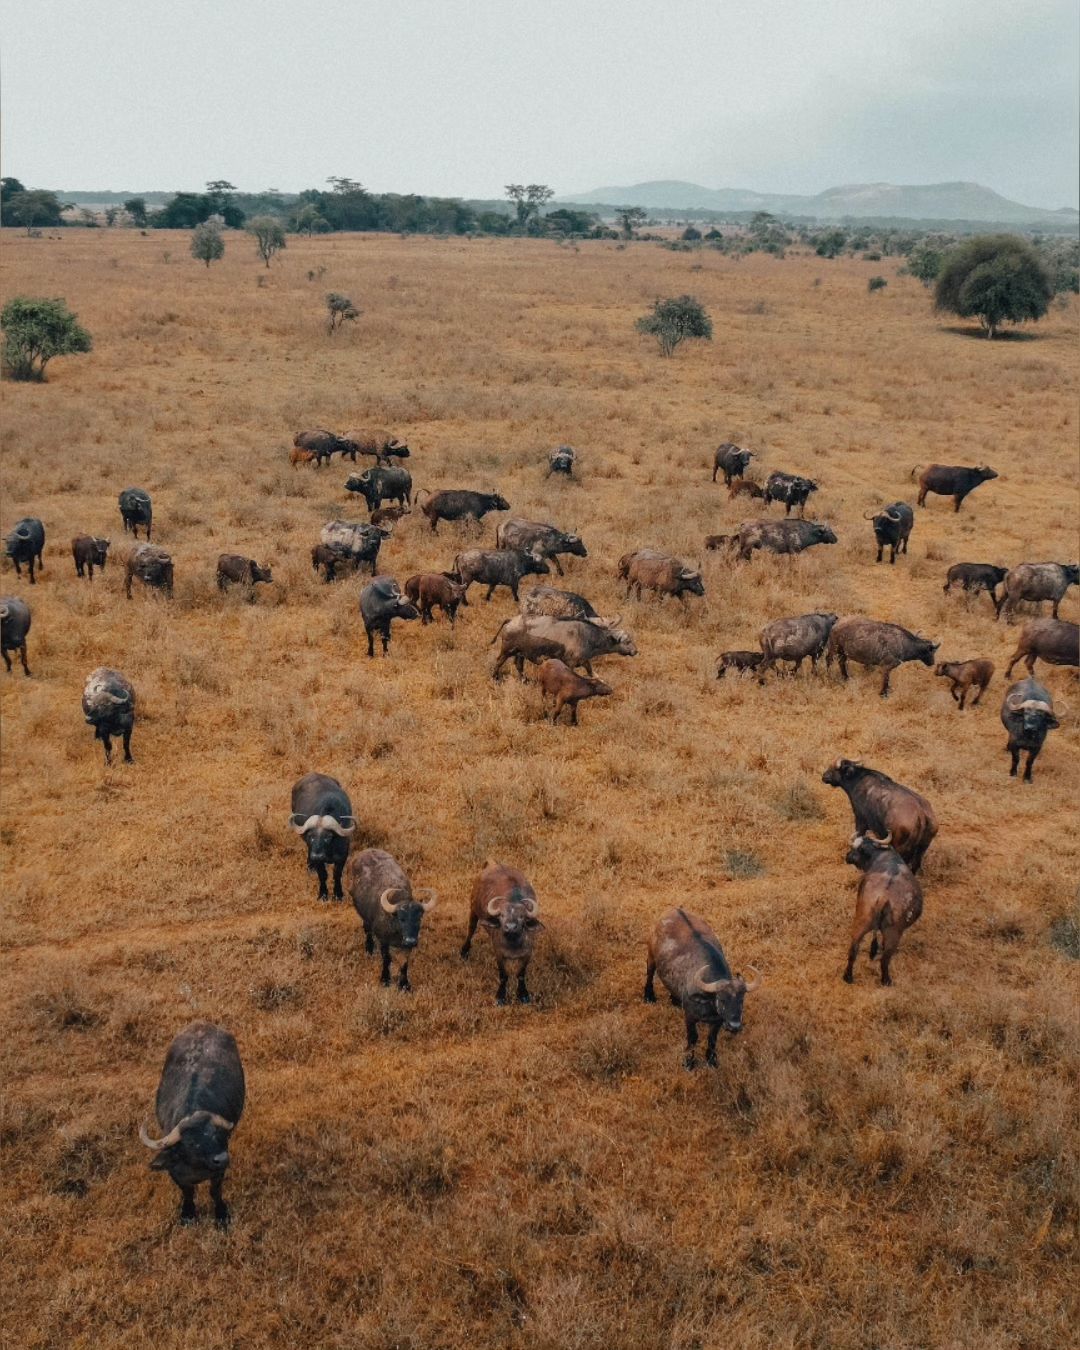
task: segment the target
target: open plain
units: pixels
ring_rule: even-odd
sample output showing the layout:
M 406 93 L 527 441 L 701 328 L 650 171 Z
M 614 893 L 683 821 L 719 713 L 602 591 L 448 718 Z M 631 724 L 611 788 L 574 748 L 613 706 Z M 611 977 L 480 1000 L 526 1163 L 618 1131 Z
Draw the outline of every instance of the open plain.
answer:
M 1039 667 L 1063 712 L 1027 786 L 1009 777 L 999 710 L 1018 628 L 995 622 L 989 600 L 941 594 L 950 562 L 1075 561 L 1077 504 L 1076 297 L 1031 329 L 992 343 L 934 317 L 926 289 L 884 262 L 670 252 L 649 244 L 295 236 L 269 271 L 239 234 L 209 271 L 188 257 L 185 234 L 71 229 L 41 240 L 3 232 L 3 294 L 63 295 L 95 338 L 93 353 L 52 363 L 48 384 L 4 386 L 3 525 L 36 514 L 48 530 L 44 572 L 33 589 L 5 563 L 1 588 L 31 602 L 30 678 L 2 674 L 4 1344 L 30 1349 L 310 1346 L 347 1350 L 526 1347 L 532 1350 L 1063 1346 L 1076 1311 L 1076 753 L 1080 697 L 1073 672 Z M 367 660 L 354 578 L 324 586 L 308 558 L 325 520 L 363 517 L 342 465 L 289 467 L 293 433 L 318 426 L 394 431 L 411 445 L 414 486 L 499 489 L 517 514 L 581 531 L 590 557 L 568 560 L 566 583 L 633 632 L 640 654 L 599 663 L 615 695 L 583 705 L 578 729 L 543 722 L 535 682 L 491 681 L 494 629 L 515 609 L 506 591 L 485 605 L 476 586 L 456 626 L 396 624 L 389 658 Z M 226 1187 L 233 1228 L 177 1225 L 178 1194 L 138 1141 L 170 1038 L 195 1016 L 223 1023 L 239 1038 L 249 1093 Z M 820 774 L 839 755 L 861 758 L 930 798 L 941 825 L 924 870 L 925 911 L 896 956 L 889 989 L 863 954 L 852 987 L 841 982 L 858 875 L 844 863 L 852 814 Z M 360 818 L 354 847 L 383 846 L 439 897 L 412 961 L 412 996 L 380 988 L 351 905 L 320 905 L 287 817 L 292 781 L 312 769 L 340 777 Z M 872 615 L 941 639 L 940 659 L 992 658 L 998 670 L 983 703 L 960 714 L 932 670 L 905 665 L 884 702 L 872 672 L 715 680 L 718 651 L 753 646 L 766 621 L 818 609 Z M 719 1069 L 685 1072 L 679 1012 L 641 1004 L 646 929 L 672 903 L 711 921 L 735 969 L 759 968 L 741 1036 L 721 1040 Z M 702 552 L 702 540 L 754 515 L 709 481 L 713 448 L 728 439 L 757 450 L 756 471 L 805 471 L 822 483 L 808 510 L 840 538 L 793 561 L 760 555 L 744 565 Z M 495 967 L 485 942 L 459 962 L 471 881 L 488 856 L 522 867 L 536 887 L 545 924 L 531 972 L 532 1007 L 494 1007 Z M 956 516 L 942 497 L 917 512 L 909 556 L 877 567 L 865 510 L 915 496 L 911 467 L 934 461 L 996 468 Z M 174 555 L 176 596 L 124 595 L 118 492 L 134 484 L 153 494 L 156 540 Z M 133 764 L 107 768 L 79 709 L 84 677 L 99 664 L 123 670 L 139 694 Z M 614 576 L 620 554 L 646 544 L 703 561 L 705 600 L 628 601 Z M 383 547 L 380 568 L 402 581 L 495 534 L 443 525 L 435 536 L 414 512 Z M 716 335 L 665 360 L 632 325 L 656 297 L 687 292 L 706 304 Z M 215 559 L 229 550 L 273 565 L 254 605 L 214 587 Z M 69 539 L 82 531 L 112 535 L 110 564 L 90 582 L 75 579 Z M 548 447 L 577 446 L 580 480 L 543 479 Z M 329 336 L 322 295 L 349 293 L 362 317 Z

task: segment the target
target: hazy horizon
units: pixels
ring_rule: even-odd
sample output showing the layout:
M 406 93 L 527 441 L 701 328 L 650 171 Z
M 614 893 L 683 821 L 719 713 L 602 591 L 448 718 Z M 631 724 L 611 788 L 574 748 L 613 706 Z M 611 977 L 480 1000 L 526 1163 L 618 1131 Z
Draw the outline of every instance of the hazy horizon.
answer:
M 1078 13 L 1065 0 L 1032 0 L 1022 9 L 1001 0 L 958 0 L 946 10 L 928 0 L 865 6 L 861 0 L 838 0 L 813 10 L 796 0 L 777 0 L 766 19 L 721 0 L 685 0 L 674 21 L 645 0 L 595 0 L 587 8 L 564 0 L 506 8 L 495 0 L 338 0 L 285 6 L 234 0 L 226 8 L 195 0 L 181 11 L 152 11 L 129 0 L 105 0 L 88 11 L 45 0 L 32 9 L 7 5 L 4 60 L 3 170 L 29 184 L 76 191 L 199 190 L 209 178 L 226 177 L 247 191 L 321 186 L 330 174 L 352 176 L 372 190 L 480 198 L 501 197 L 507 181 L 546 182 L 561 196 L 663 178 L 776 193 L 813 194 L 841 184 L 977 182 L 1026 205 L 1054 209 L 1076 205 L 1080 187 L 1077 88 Z

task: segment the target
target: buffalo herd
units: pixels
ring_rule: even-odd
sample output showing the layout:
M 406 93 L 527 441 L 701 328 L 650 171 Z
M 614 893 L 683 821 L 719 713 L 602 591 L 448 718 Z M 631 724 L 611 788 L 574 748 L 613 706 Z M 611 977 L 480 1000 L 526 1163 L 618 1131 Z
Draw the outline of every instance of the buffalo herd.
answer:
M 536 667 L 541 699 L 553 724 L 565 710 L 576 727 L 580 702 L 615 692 L 592 669 L 605 656 L 635 657 L 638 647 L 618 615 L 604 618 L 583 596 L 541 583 L 518 595 L 523 579 L 564 573 L 561 559 L 590 556 L 581 537 L 550 524 L 509 516 L 495 530 L 494 547 L 460 550 L 447 570 L 410 575 L 403 591 L 393 577 L 378 573 L 379 550 L 415 507 L 437 534 L 439 522 L 477 524 L 488 514 L 512 509 L 500 493 L 459 489 L 413 490 L 406 444 L 387 432 L 338 434 L 318 429 L 297 433 L 289 459 L 295 466 L 369 454 L 376 463 L 348 479 L 345 488 L 363 498 L 370 521 L 328 521 L 310 558 L 327 583 L 369 568 L 358 602 L 370 659 L 377 639 L 387 655 L 394 620 L 432 622 L 437 609 L 452 626 L 474 583 L 486 588 L 487 601 L 504 586 L 520 609 L 495 631 L 494 679 L 510 661 L 522 677 L 526 661 Z M 847 794 L 855 828 L 844 860 L 860 872 L 844 980 L 851 982 L 860 945 L 868 935 L 885 986 L 903 934 L 922 914 L 923 894 L 918 875 L 939 827 L 932 806 L 921 794 L 855 759 L 840 758 L 824 772 L 822 782 Z M 437 894 L 417 888 L 396 858 L 379 848 L 350 851 L 358 823 L 349 794 L 337 778 L 309 772 L 294 784 L 288 824 L 304 840 L 307 867 L 317 875 L 319 901 L 350 897 L 362 927 L 365 953 L 381 955 L 380 983 L 390 985 L 396 957 L 398 990 L 411 990 L 409 967 Z M 231 1138 L 244 1108 L 245 1080 L 237 1043 L 228 1030 L 197 1021 L 180 1032 L 168 1050 L 155 1101 L 159 1138 L 142 1125 L 139 1137 L 182 1192 L 181 1223 L 196 1219 L 195 1187 L 208 1181 L 219 1226 L 230 1217 L 221 1193 Z M 922 664 L 948 680 L 958 710 L 978 705 L 995 671 L 990 660 L 937 661 L 938 643 L 893 623 L 862 616 L 818 612 L 774 619 L 760 631 L 757 648 L 721 652 L 715 675 L 794 676 L 821 660 L 847 681 L 850 663 L 879 671 L 885 698 L 894 672 L 907 663 Z M 1060 601 L 1080 577 L 1077 565 L 1025 562 L 1012 568 L 963 561 L 948 568 L 943 591 L 987 592 L 998 616 L 1011 617 L 1020 603 L 1051 602 L 1052 614 L 1025 623 L 1005 676 L 1023 659 L 1029 676 L 1009 687 L 1000 710 L 1014 777 L 1026 753 L 1025 783 L 1056 719 L 1051 693 L 1034 678 L 1035 662 L 1077 667 L 1079 628 L 1059 618 Z M 734 972 L 707 920 L 678 906 L 665 912 L 648 935 L 644 1001 L 654 1002 L 657 975 L 686 1020 L 685 1066 L 694 1068 L 699 1025 L 707 1028 L 706 1064 L 715 1066 L 717 1033 L 741 1031 L 745 999 L 761 982 Z M 758 552 L 789 556 L 838 539 L 831 525 L 802 518 L 818 482 L 800 474 L 772 471 L 761 487 L 747 477 L 755 453 L 727 441 L 713 455 L 712 480 L 722 474 L 731 498 L 785 506 L 783 518 L 744 520 L 731 534 L 708 537 L 706 549 L 727 553 L 727 564 L 750 563 Z M 487 931 L 498 976 L 496 1003 L 506 1004 L 512 977 L 517 1003 L 531 1002 L 526 976 L 543 926 L 536 890 L 521 870 L 490 860 L 474 882 L 460 957 L 468 960 L 477 928 Z M 620 557 L 614 573 L 637 601 L 705 597 L 702 566 L 655 548 L 636 548 Z M 137 692 L 121 671 L 101 666 L 84 683 L 82 711 L 111 764 L 114 738 L 130 762 Z M 124 591 L 130 600 L 133 580 L 171 597 L 174 586 L 173 556 L 151 540 L 153 516 L 149 492 L 128 487 L 118 497 L 123 526 L 136 540 L 124 563 Z M 878 562 L 905 556 L 916 516 L 910 504 L 898 501 L 869 512 Z M 953 497 L 955 511 L 975 487 L 998 476 L 991 468 L 929 465 L 919 475 L 918 506 L 932 493 Z M 23 598 L 0 596 L 0 646 L 8 672 L 16 651 L 26 674 L 31 612 Z M 41 520 L 26 516 L 4 538 L 17 577 L 25 564 L 31 586 L 44 562 L 45 530 Z M 253 600 L 256 585 L 273 583 L 271 567 L 239 553 L 222 553 L 215 578 L 222 591 L 239 585 Z M 110 539 L 82 533 L 71 540 L 76 576 L 90 578 L 106 564 Z M 545 478 L 574 475 L 577 456 L 568 445 L 547 454 Z

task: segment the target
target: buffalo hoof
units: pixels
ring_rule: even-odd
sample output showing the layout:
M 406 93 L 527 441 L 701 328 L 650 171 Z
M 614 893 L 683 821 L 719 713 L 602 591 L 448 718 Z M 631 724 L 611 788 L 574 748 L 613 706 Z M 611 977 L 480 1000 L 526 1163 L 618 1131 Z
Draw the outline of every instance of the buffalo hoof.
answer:
M 462 961 L 468 961 L 470 958 L 470 949 L 468 946 L 464 946 L 460 949 L 459 956 Z
M 717 1056 L 714 1054 L 707 1054 L 705 1058 L 705 1063 L 707 1067 L 713 1068 L 717 1068 Z
M 845 983 L 851 984 L 854 982 L 853 973 L 849 970 L 844 972 L 843 979 Z
M 693 1055 L 687 1055 L 684 1060 L 684 1068 L 689 1072 L 695 1071 L 697 1066 L 695 1058 Z
M 649 1004 L 655 1004 L 657 1000 L 654 992 L 650 990 L 645 992 L 643 995 L 643 1001 Z
M 521 1004 L 532 1004 L 532 996 L 527 992 L 522 993 L 518 993 L 517 998 L 517 1002 Z
M 179 1218 L 179 1223 L 183 1226 L 187 1227 L 196 1224 L 198 1219 L 198 1213 L 194 1206 L 190 1210 L 186 1209 L 181 1210 Z
M 380 985 L 384 987 L 389 987 L 391 982 L 389 974 L 385 974 L 380 977 Z
M 327 892 L 320 892 L 317 897 L 318 901 L 322 903 L 329 903 L 329 896 Z
M 508 1001 L 506 995 L 501 993 L 496 996 L 496 1006 L 506 1007 Z
M 231 1222 L 231 1213 L 228 1207 L 224 1203 L 221 1207 L 215 1210 L 215 1224 L 219 1229 L 224 1230 L 230 1226 Z

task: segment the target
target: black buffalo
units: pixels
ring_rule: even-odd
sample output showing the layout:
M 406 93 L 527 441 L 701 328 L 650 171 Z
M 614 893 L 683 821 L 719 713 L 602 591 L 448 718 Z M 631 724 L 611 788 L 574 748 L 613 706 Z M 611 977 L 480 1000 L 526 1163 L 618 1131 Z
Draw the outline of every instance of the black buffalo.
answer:
M 439 520 L 455 521 L 468 520 L 478 521 L 489 512 L 510 510 L 510 504 L 498 493 L 484 493 L 467 490 L 441 490 L 428 495 L 423 503 L 419 502 L 420 493 L 427 489 L 419 489 L 413 501 L 429 521 L 432 531 L 436 533 Z
M 33 517 L 20 519 L 4 539 L 6 554 L 11 558 L 16 574 L 21 576 L 21 566 L 26 563 L 29 573 L 30 584 L 35 585 L 35 564 L 43 570 L 43 550 L 45 542 L 45 530 L 41 520 Z
M 912 478 L 918 469 L 923 468 L 919 478 L 919 489 L 917 503 L 920 507 L 924 506 L 927 493 L 950 496 L 954 498 L 954 510 L 958 512 L 965 497 L 983 482 L 997 478 L 998 474 L 988 466 L 967 467 L 932 464 L 925 467 L 918 465 L 912 470 Z
M 731 443 L 723 443 L 715 450 L 712 482 L 716 481 L 718 473 L 723 472 L 725 485 L 730 487 L 733 479 L 744 477 L 750 460 L 755 457 L 753 452 Z
M 135 719 L 135 691 L 130 681 L 118 671 L 100 666 L 87 677 L 82 698 L 82 708 L 86 722 L 94 729 L 95 738 L 102 741 L 106 765 L 112 762 L 112 737 L 122 739 L 125 762 L 133 762 L 130 746 Z
M 810 495 L 818 490 L 818 485 L 815 481 L 805 477 L 778 471 L 773 471 L 766 481 L 763 492 L 763 499 L 766 506 L 775 501 L 785 504 L 785 516 L 789 516 L 793 507 L 798 507 L 800 518 L 804 513 L 805 504 Z
M 572 476 L 576 455 L 575 451 L 571 446 L 561 445 L 550 451 L 548 455 L 548 468 L 546 478 L 555 473 L 567 476 Z
M 894 564 L 898 551 L 907 554 L 909 537 L 914 523 L 914 513 L 912 508 L 904 502 L 895 502 L 866 518 L 872 520 L 877 549 L 876 561 L 880 563 L 883 559 L 883 551 L 887 546 L 890 550 L 890 564 Z
M 323 526 L 320 535 L 320 542 L 337 560 L 360 570 L 366 565 L 370 567 L 371 575 L 375 576 L 378 556 L 382 543 L 391 536 L 393 529 L 359 522 L 332 521 Z M 327 581 L 333 580 L 333 564 L 327 564 L 324 557 L 313 554 L 313 566 L 326 565 Z
M 334 880 L 334 900 L 343 900 L 342 877 L 356 823 L 349 797 L 336 778 L 318 773 L 310 773 L 299 779 L 293 787 L 289 826 L 303 838 L 307 849 L 308 869 L 316 873 L 319 881 L 318 900 L 328 901 L 327 866 L 332 867 Z
M 88 573 L 92 582 L 95 565 L 103 570 L 106 564 L 108 552 L 111 542 L 109 538 L 102 538 L 86 535 L 76 535 L 72 541 L 72 553 L 77 576 L 81 578 Z
M 30 676 L 27 660 L 26 640 L 31 626 L 31 612 L 26 602 L 15 596 L 0 597 L 0 650 L 8 672 L 12 671 L 12 663 L 8 652 L 18 651 L 25 676 Z
M 817 544 L 835 544 L 838 538 L 829 526 L 818 522 L 785 519 L 778 521 L 761 520 L 743 522 L 734 538 L 737 543 L 739 559 L 748 561 L 757 549 L 783 555 L 799 553 Z
M 510 589 L 515 601 L 519 600 L 518 588 L 522 579 L 529 575 L 545 575 L 551 572 L 547 562 L 535 553 L 519 549 L 501 548 L 497 550 L 468 550 L 457 555 L 454 564 L 454 574 L 466 590 L 474 582 L 488 586 L 486 599 L 490 601 L 496 588 L 501 585 Z
M 411 620 L 419 618 L 419 609 L 403 596 L 396 580 L 388 576 L 376 576 L 361 592 L 359 606 L 366 633 L 369 659 L 374 657 L 374 639 L 377 634 L 382 642 L 383 654 L 387 656 L 391 633 L 391 624 L 394 619 Z
M 139 488 L 130 487 L 123 490 L 119 495 L 118 502 L 125 532 L 131 532 L 137 540 L 140 526 L 144 528 L 146 540 L 150 540 L 152 527 L 152 502 L 149 493 Z
M 412 479 L 408 470 L 400 466 L 383 467 L 377 465 L 358 474 L 351 474 L 344 485 L 348 491 L 360 494 L 364 499 L 370 512 L 379 508 L 384 500 L 392 501 L 402 507 L 408 506 L 412 491 Z
M 976 595 L 982 591 L 986 591 L 995 607 L 995 612 L 1000 612 L 1001 602 L 997 595 L 997 587 L 1004 582 L 1008 569 L 989 564 L 961 562 L 953 565 L 948 569 L 943 589 L 946 595 L 954 585 L 958 585 L 967 593 L 972 593 Z
M 1008 734 L 1007 750 L 1011 758 L 1010 776 L 1017 776 L 1021 751 L 1028 754 L 1023 778 L 1023 782 L 1031 782 L 1033 765 L 1050 730 L 1057 728 L 1060 724 L 1054 715 L 1052 698 L 1048 690 L 1032 677 L 1012 685 L 1006 692 L 1001 711 L 1001 720 Z

